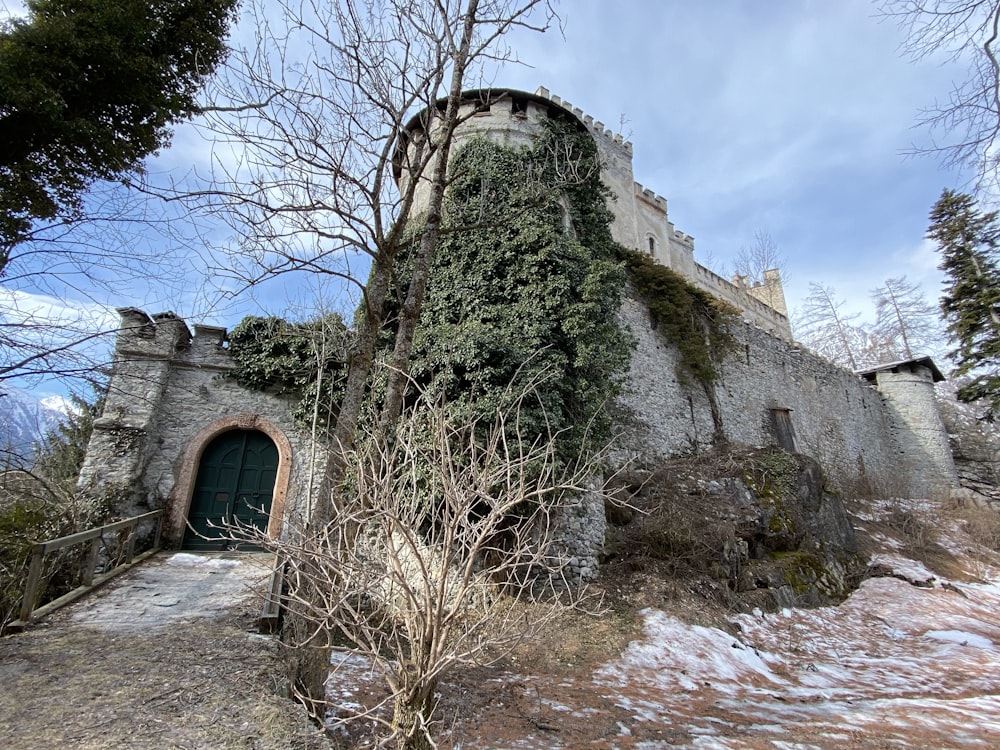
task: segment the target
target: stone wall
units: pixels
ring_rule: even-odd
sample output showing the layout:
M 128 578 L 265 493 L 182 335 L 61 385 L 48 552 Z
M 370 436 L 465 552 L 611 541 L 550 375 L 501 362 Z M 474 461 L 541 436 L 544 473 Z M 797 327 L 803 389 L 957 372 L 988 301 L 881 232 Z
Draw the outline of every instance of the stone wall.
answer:
M 557 508 L 553 521 L 551 553 L 567 582 L 573 584 L 589 582 L 596 578 L 599 567 L 599 557 L 604 546 L 607 527 L 603 492 L 589 491 L 583 494 L 566 500 L 564 504 Z M 601 480 L 594 489 L 600 489 Z
M 694 237 L 676 229 L 669 218 L 667 200 L 634 180 L 632 144 L 583 111 L 540 87 L 534 94 L 498 89 L 466 92 L 467 100 L 460 111 L 464 121 L 456 131 L 452 149 L 453 154 L 470 138 L 481 136 L 507 146 L 528 146 L 540 130 L 542 121 L 556 114 L 576 121 L 589 132 L 597 146 L 602 167 L 601 178 L 615 197 L 607 204 L 614 217 L 611 228 L 614 239 L 626 247 L 649 254 L 699 287 L 724 300 L 741 311 L 745 320 L 788 340 L 792 338 L 780 277 L 775 270 L 770 272 L 765 284 L 753 287 L 728 281 L 694 261 Z M 429 195 L 429 183 L 424 176 L 424 185 L 417 190 L 415 202 L 417 212 L 425 206 Z M 424 137 L 420 129 L 420 118 L 416 117 L 409 123 L 414 144 Z M 403 191 L 410 177 L 399 163 L 397 177 Z M 433 173 L 433 161 L 424 174 Z M 431 123 L 432 138 L 437 120 Z
M 120 310 L 122 321 L 116 348 L 116 357 L 104 413 L 96 422 L 80 479 L 81 488 L 113 497 L 123 514 L 131 515 L 162 508 L 168 509 L 167 543 L 180 543 L 192 486 L 202 450 L 213 437 L 229 429 L 258 429 L 268 434 L 279 447 L 279 480 L 272 507 L 274 518 L 268 531 L 278 535 L 302 514 L 322 474 L 325 453 L 291 417 L 294 399 L 246 389 L 221 375 L 232 366 L 224 344 L 225 329 L 196 325 L 194 336 L 184 322 L 169 314 L 150 316 L 131 308 Z
M 602 164 L 602 180 L 612 191 L 614 199 L 608 202 L 615 219 L 611 228 L 614 239 L 626 247 L 650 254 L 658 261 L 682 275 L 692 283 L 739 309 L 745 320 L 788 340 L 792 339 L 780 278 L 775 270 L 771 272 L 763 289 L 734 284 L 694 261 L 694 237 L 676 229 L 669 219 L 667 199 L 634 181 L 632 144 L 571 104 L 541 87 L 535 93 L 578 119 L 588 130 L 596 143 Z M 493 105 L 501 108 L 497 115 L 503 117 L 502 105 Z M 472 122 L 465 127 L 477 127 L 478 123 Z
M 712 389 L 723 438 L 737 444 L 760 446 L 780 444 L 775 419 L 790 419 L 795 450 L 819 460 L 832 484 L 847 493 L 873 491 L 920 496 L 933 491 L 933 483 L 925 473 L 915 470 L 927 458 L 920 446 L 907 439 L 907 429 L 876 388 L 858 376 L 753 325 L 744 324 L 735 331 L 736 346 L 722 361 L 719 379 Z M 718 438 L 708 393 L 699 383 L 682 383 L 677 374 L 678 354 L 653 327 L 645 303 L 629 294 L 619 314 L 639 340 L 624 393 L 617 404 L 622 432 L 617 458 L 652 465 L 665 458 L 710 450 Z

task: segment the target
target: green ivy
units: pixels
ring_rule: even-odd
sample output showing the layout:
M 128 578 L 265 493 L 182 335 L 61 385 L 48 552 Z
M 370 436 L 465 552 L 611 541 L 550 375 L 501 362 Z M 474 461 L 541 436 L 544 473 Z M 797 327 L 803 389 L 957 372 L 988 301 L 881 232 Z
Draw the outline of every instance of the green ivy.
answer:
M 347 330 L 339 314 L 333 314 L 304 323 L 291 323 L 281 318 L 252 316 L 245 317 L 228 335 L 229 346 L 233 367 L 227 375 L 241 385 L 254 390 L 266 391 L 279 395 L 291 394 L 300 398 L 292 414 L 301 424 L 312 425 L 315 414 L 322 432 L 330 429 L 334 423 L 340 399 L 340 388 L 343 379 Z
M 618 255 L 627 265 L 630 280 L 647 305 L 655 325 L 677 349 L 681 357 L 678 369 L 678 376 L 682 382 L 698 382 L 708 390 L 718 377 L 717 365 L 736 344 L 729 327 L 740 319 L 736 309 L 693 285 L 679 274 L 644 254 L 618 246 Z
M 610 228 L 612 217 L 606 206 L 607 188 L 601 183 L 596 145 L 587 133 L 566 122 L 550 121 L 531 147 L 506 147 L 477 136 L 458 149 L 451 164 L 452 183 L 446 197 L 444 233 L 439 245 L 414 346 L 410 373 L 421 386 L 444 398 L 460 417 L 490 420 L 497 409 L 509 409 L 523 389 L 532 388 L 532 397 L 522 405 L 518 423 L 522 437 L 531 440 L 558 432 L 561 458 L 569 461 L 610 435 L 610 421 L 603 407 L 618 391 L 633 348 L 633 338 L 616 321 L 624 283 L 623 265 L 615 258 Z
M 530 147 L 508 147 L 478 136 L 464 143 L 452 158 L 442 233 L 414 343 L 410 374 L 419 386 L 445 399 L 460 419 L 480 417 L 488 423 L 498 409 L 508 410 L 526 388 L 533 392 L 519 415 L 518 428 L 527 440 L 558 433 L 561 457 L 569 461 L 608 438 L 611 424 L 604 405 L 619 392 L 635 341 L 616 319 L 627 272 L 661 329 L 681 353 L 681 377 L 708 386 L 717 378 L 716 364 L 733 343 L 726 327 L 738 318 L 736 311 L 644 255 L 623 248 L 612 240 L 608 188 L 601 182 L 597 148 L 591 136 L 568 121 L 550 120 Z M 345 328 L 338 315 L 307 323 L 289 323 L 279 318 L 246 317 L 229 335 L 234 367 L 230 376 L 249 388 L 301 396 L 295 416 L 309 424 L 317 398 L 322 406 L 321 421 L 333 424 L 343 371 Z M 401 297 L 409 281 L 408 254 L 403 252 L 397 274 Z M 393 327 L 391 308 L 383 342 L 390 348 Z

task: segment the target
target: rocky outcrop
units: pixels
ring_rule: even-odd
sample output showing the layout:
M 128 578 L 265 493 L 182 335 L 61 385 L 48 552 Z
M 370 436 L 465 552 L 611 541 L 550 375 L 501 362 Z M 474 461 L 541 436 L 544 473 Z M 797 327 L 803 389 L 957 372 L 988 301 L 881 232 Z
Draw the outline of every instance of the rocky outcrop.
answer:
M 724 586 L 730 604 L 745 609 L 771 610 L 787 606 L 817 606 L 844 598 L 863 577 L 867 562 L 859 555 L 854 530 L 840 496 L 829 491 L 819 464 L 807 457 L 770 448 L 719 452 L 669 462 L 653 473 L 632 475 L 619 481 L 616 500 L 607 512 L 609 525 L 605 561 L 631 560 L 634 565 L 644 558 L 668 564 L 668 572 L 679 577 L 705 575 Z
M 939 410 L 947 432 L 961 486 L 967 490 L 981 503 L 1000 504 L 1000 432 L 996 424 L 985 420 L 985 408 L 974 403 L 961 403 L 955 396 L 957 384 L 951 380 L 937 385 L 936 393 Z

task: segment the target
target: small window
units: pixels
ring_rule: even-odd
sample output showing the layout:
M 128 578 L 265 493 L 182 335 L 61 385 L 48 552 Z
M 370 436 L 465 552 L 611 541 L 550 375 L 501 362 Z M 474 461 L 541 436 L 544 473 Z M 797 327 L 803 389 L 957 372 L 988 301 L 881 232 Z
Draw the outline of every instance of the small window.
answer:
M 511 115 L 523 117 L 527 115 L 527 100 L 525 99 L 511 98 Z
M 656 241 L 654 237 L 650 236 L 648 238 L 648 249 L 650 255 L 655 255 Z

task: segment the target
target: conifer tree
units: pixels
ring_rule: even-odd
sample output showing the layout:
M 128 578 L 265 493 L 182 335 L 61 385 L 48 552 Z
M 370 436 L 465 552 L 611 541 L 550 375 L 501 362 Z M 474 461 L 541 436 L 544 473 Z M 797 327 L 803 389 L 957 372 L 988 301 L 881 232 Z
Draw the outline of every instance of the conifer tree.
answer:
M 997 263 L 1000 240 L 1000 224 L 997 211 L 982 213 L 971 196 L 946 189 L 931 211 L 927 236 L 938 244 L 942 259 L 939 267 L 947 276 L 941 308 L 948 323 L 948 332 L 957 349 L 950 353 L 957 365 L 954 376 L 972 375 L 972 379 L 958 390 L 958 396 L 963 402 L 986 398 L 990 407 L 990 419 L 1000 406 L 1000 268 Z
M 67 219 L 81 213 L 83 193 L 97 180 L 118 180 L 142 169 L 142 159 L 169 144 L 172 126 L 199 111 L 195 95 L 226 54 L 225 38 L 238 0 L 27 0 L 27 17 L 10 20 L 0 27 L 0 273 L 9 258 L 11 247 L 24 240 L 36 220 Z

